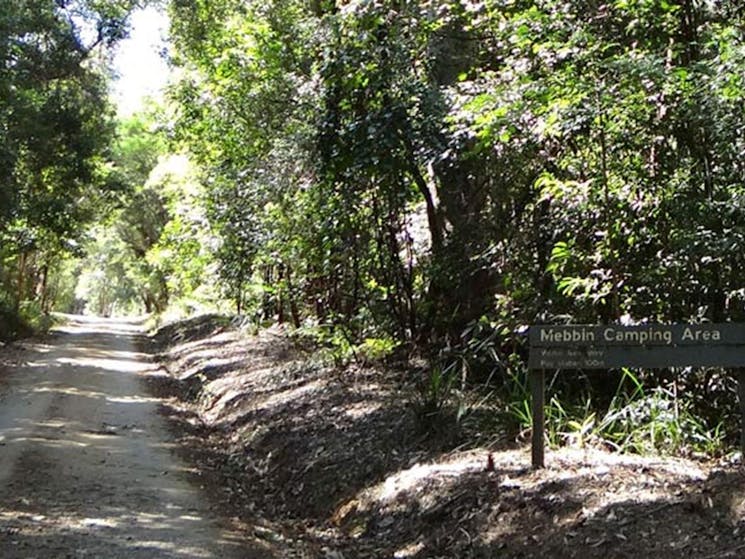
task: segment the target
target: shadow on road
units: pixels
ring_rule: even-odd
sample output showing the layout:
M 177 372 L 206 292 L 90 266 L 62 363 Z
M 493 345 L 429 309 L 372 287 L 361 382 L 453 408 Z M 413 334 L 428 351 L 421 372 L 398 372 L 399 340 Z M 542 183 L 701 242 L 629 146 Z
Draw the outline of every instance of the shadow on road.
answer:
M 157 412 L 158 401 L 148 395 L 140 379 L 154 367 L 149 358 L 136 350 L 135 342 L 141 334 L 140 322 L 69 316 L 67 323 L 42 342 L 24 344 L 23 363 L 7 373 L 4 398 L 0 404 L 0 558 L 58 558 L 62 557 L 155 558 L 270 557 L 267 551 L 252 556 L 238 536 L 221 526 L 199 491 L 188 482 L 185 466 L 170 451 L 172 444 Z

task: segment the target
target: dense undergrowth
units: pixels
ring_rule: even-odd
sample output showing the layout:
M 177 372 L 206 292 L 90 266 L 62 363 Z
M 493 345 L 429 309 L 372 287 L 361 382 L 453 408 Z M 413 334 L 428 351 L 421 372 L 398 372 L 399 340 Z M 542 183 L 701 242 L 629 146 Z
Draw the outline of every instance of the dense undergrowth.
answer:
M 591 446 L 622 452 L 645 454 L 653 453 L 712 458 L 733 450 L 739 442 L 740 423 L 738 411 L 737 381 L 732 370 L 682 368 L 657 371 L 630 369 L 603 371 L 557 371 L 547 377 L 546 439 L 549 445 Z M 519 440 L 526 440 L 532 423 L 529 377 L 521 352 L 499 358 L 499 349 L 494 347 L 487 338 L 478 342 L 470 341 L 464 345 L 475 349 L 470 352 L 443 352 L 437 365 L 428 369 L 421 383 L 419 406 L 424 420 L 439 423 L 445 418 L 455 427 L 462 423 L 468 424 L 484 417 L 483 408 L 494 416 L 490 424 L 500 423 Z
M 671 455 L 710 459 L 731 452 L 739 440 L 735 379 L 724 370 L 685 370 L 656 372 L 624 369 L 619 371 L 595 372 L 562 371 L 550 376 L 547 383 L 546 424 L 547 443 L 553 447 L 597 448 L 622 453 Z M 287 339 L 311 362 L 341 371 L 352 371 L 372 367 L 402 381 L 408 388 L 404 393 L 424 436 L 450 444 L 453 448 L 500 447 L 527 442 L 531 427 L 531 403 L 527 372 L 518 353 L 510 355 L 506 361 L 496 360 L 497 352 L 487 341 L 471 342 L 469 353 L 443 351 L 435 361 L 402 354 L 394 344 L 385 340 L 368 340 L 354 348 L 340 336 L 330 335 L 326 329 L 287 327 Z M 206 315 L 160 327 L 158 337 L 171 343 L 181 343 L 196 339 L 217 328 L 239 329 L 248 337 L 259 335 L 266 327 L 244 317 Z
M 37 305 L 32 302 L 24 302 L 18 310 L 0 306 L 0 342 L 6 342 L 47 332 L 58 321 L 52 314 L 45 312 Z

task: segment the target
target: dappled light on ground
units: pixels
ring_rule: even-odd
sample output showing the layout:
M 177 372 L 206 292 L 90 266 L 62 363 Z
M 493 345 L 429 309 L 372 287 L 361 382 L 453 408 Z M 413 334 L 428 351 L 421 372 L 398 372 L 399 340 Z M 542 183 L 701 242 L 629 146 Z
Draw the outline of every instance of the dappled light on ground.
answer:
M 39 351 L 35 344 L 26 344 L 25 355 L 28 363 L 5 375 L 6 387 L 0 408 L 0 535 L 0 556 L 7 558 L 35 557 L 53 559 L 74 553 L 110 558 L 154 558 L 204 559 L 240 556 L 241 542 L 210 519 L 208 508 L 185 476 L 188 469 L 167 450 L 172 446 L 156 412 L 158 400 L 145 393 L 140 378 L 155 367 L 131 346 L 138 331 L 137 324 L 77 318 L 61 329 Z
M 165 349 L 172 378 L 157 376 L 159 389 L 180 399 L 171 406 L 171 418 L 197 463 L 219 480 L 218 489 L 247 523 L 259 513 L 269 540 L 282 542 L 287 555 L 318 557 L 318 548 L 345 558 L 483 559 L 494 557 L 604 559 L 611 557 L 740 557 L 745 524 L 745 472 L 735 463 L 703 463 L 689 460 L 616 454 L 592 448 L 548 450 L 545 470 L 531 469 L 529 449 L 508 443 L 457 451 L 453 441 L 422 430 L 409 403 L 416 397 L 407 381 L 362 366 L 340 370 L 302 354 L 278 328 L 252 336 L 214 324 L 211 337 L 208 320 L 194 321 L 179 333 L 185 342 Z

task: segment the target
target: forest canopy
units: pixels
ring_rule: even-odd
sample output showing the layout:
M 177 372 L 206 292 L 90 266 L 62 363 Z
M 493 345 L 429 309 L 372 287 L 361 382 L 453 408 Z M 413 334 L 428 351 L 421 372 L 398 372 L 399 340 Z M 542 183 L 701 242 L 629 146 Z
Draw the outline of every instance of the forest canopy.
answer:
M 613 321 L 628 315 L 632 321 L 737 320 L 742 314 L 741 250 L 743 157 L 742 10 L 736 2 L 658 1 L 267 2 L 174 0 L 171 4 L 173 61 L 183 76 L 171 93 L 176 104 L 175 137 L 188 150 L 204 174 L 210 220 L 223 242 L 218 257 L 226 285 L 240 312 L 245 306 L 244 293 L 257 276 L 272 292 L 271 310 L 299 324 L 307 316 L 346 327 L 353 339 L 385 333 L 405 342 L 453 341 L 470 324 L 483 318 L 513 326 L 540 321 Z
M 105 52 L 126 34 L 127 15 L 135 5 L 134 1 L 103 2 L 99 1 L 52 2 L 47 0 L 24 0 L 5 4 L 0 15 L 0 336 L 17 327 L 16 317 L 28 305 L 48 310 L 54 305 L 50 291 L 51 273 L 63 254 L 75 254 L 86 223 L 94 218 L 98 207 L 108 201 L 119 186 L 109 180 L 106 163 L 114 128 L 104 69 Z

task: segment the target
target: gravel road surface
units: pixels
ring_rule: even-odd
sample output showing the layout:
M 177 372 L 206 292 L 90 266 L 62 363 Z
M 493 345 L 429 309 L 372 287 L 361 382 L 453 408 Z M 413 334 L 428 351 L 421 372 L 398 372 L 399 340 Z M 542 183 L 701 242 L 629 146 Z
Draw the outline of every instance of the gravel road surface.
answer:
M 227 530 L 203 493 L 189 482 L 187 467 L 172 451 L 164 419 L 157 414 L 158 402 L 147 394 L 141 377 L 153 365 L 134 348 L 139 326 L 129 321 L 69 316 L 69 322 L 42 343 L 28 343 L 14 350 L 13 363 L 0 369 L 0 555 L 3 559 L 124 558 L 132 559 L 181 558 L 259 558 L 267 555 L 248 548 L 239 536 Z

